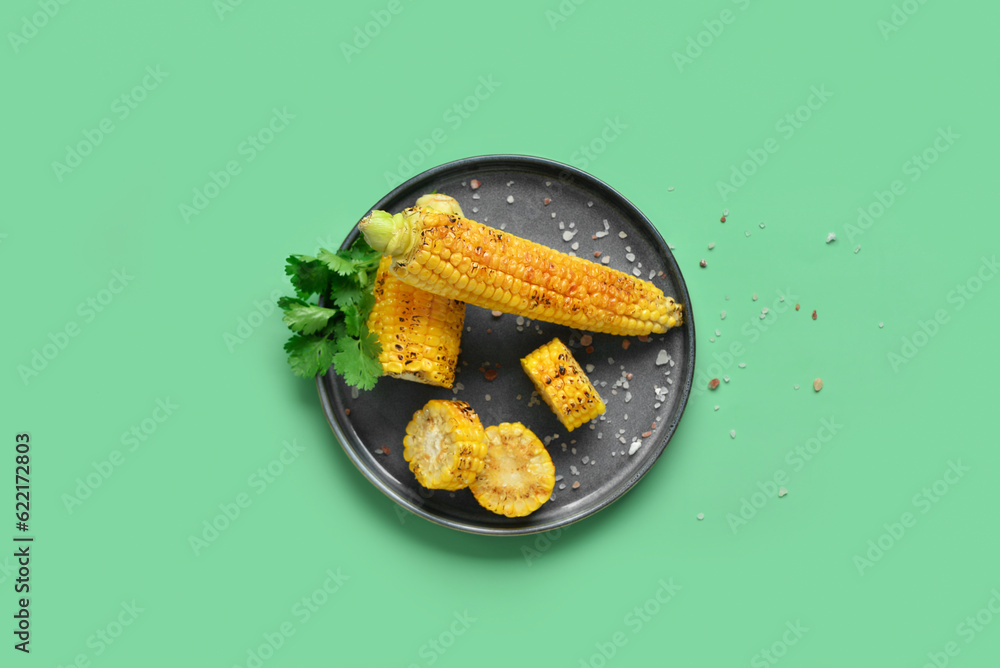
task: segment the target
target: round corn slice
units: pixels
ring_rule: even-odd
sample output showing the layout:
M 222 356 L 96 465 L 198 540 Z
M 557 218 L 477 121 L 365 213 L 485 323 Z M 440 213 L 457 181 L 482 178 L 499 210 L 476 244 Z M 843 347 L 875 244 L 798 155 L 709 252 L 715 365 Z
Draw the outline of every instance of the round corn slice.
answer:
M 549 453 L 538 437 L 521 423 L 504 423 L 486 428 L 487 448 L 484 467 L 470 485 L 474 498 L 485 508 L 495 513 L 513 517 L 521 517 L 531 514 L 550 498 L 555 482 L 555 468 Z
M 486 444 L 484 429 L 478 416 L 466 402 L 459 401 L 431 400 L 420 410 L 416 412 L 407 427 L 404 439 L 404 457 L 420 485 L 430 489 L 458 490 L 467 487 L 475 478 L 477 473 L 483 469 Z

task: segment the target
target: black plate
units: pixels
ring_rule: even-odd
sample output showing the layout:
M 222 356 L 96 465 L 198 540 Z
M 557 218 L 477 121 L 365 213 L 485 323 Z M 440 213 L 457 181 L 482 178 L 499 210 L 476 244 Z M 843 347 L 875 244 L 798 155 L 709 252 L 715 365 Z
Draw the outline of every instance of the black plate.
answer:
M 331 372 L 318 379 L 319 394 L 328 421 L 351 461 L 374 485 L 406 509 L 438 524 L 469 532 L 498 535 L 528 534 L 564 526 L 597 512 L 627 492 L 653 465 L 674 433 L 687 402 L 694 372 L 695 336 L 690 298 L 679 268 L 664 240 L 645 216 L 625 198 L 603 182 L 573 167 L 540 158 L 511 155 L 495 155 L 464 159 L 433 168 L 403 183 L 372 207 L 394 213 L 414 204 L 419 195 L 438 190 L 457 199 L 467 217 L 568 253 L 578 241 L 577 255 L 596 261 L 595 250 L 610 258 L 610 266 L 630 273 L 641 264 L 641 274 L 684 305 L 684 325 L 642 342 L 632 336 L 628 349 L 623 348 L 624 337 L 593 333 L 592 354 L 579 345 L 584 332 L 539 321 L 524 322 L 519 332 L 516 317 L 508 314 L 495 319 L 488 310 L 468 306 L 456 384 L 464 386 L 459 392 L 383 377 L 372 392 L 355 392 Z M 430 399 L 461 399 L 471 404 L 486 425 L 521 421 L 541 438 L 558 434 L 547 442 L 559 479 L 551 500 L 525 518 L 507 518 L 482 509 L 467 489 L 456 492 L 426 490 L 416 482 L 403 457 L 403 435 L 411 416 Z M 528 407 L 533 388 L 518 360 L 555 336 L 570 346 L 580 365 L 595 365 L 589 375 L 607 405 L 605 416 L 568 434 L 544 402 Z M 486 362 L 499 370 L 499 377 L 489 383 L 480 369 Z M 669 390 L 661 402 L 656 402 L 655 385 Z M 639 437 L 643 445 L 630 457 L 629 447 Z M 671 358 L 669 363 L 656 365 L 662 349 Z M 356 227 L 341 246 L 348 247 L 358 235 Z M 595 240 L 593 235 L 604 230 L 606 219 L 610 233 Z M 629 373 L 628 388 L 614 385 Z M 575 238 L 564 242 L 563 233 L 576 230 Z M 477 191 L 470 188 L 473 178 L 482 182 Z

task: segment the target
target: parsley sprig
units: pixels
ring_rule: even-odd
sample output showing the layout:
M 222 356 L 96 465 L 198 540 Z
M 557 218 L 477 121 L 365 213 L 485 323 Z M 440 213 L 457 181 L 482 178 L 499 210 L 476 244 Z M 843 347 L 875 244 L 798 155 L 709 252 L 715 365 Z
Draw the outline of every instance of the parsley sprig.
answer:
M 350 248 L 333 252 L 323 249 L 315 256 L 293 255 L 286 260 L 286 271 L 296 292 L 295 297 L 282 297 L 277 303 L 284 312 L 283 321 L 294 333 L 284 346 L 290 366 L 296 375 L 308 378 L 324 373 L 332 366 L 348 385 L 367 390 L 372 389 L 382 374 L 382 368 L 378 358 L 381 348 L 376 335 L 368 330 L 366 323 L 374 303 L 373 283 L 381 255 L 359 237 Z M 311 301 L 314 296 L 322 299 L 325 307 Z

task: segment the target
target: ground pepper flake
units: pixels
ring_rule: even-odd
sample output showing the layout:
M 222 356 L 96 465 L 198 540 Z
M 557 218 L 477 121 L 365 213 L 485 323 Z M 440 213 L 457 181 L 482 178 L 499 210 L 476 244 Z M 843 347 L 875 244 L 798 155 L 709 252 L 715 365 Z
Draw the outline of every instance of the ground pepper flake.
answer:
M 595 251 L 594 253 L 594 257 L 597 258 L 599 258 L 600 257 L 602 253 L 599 251 Z
M 594 348 L 593 346 L 589 346 L 585 348 L 585 352 L 589 354 L 594 352 Z
M 345 416 L 349 416 L 351 412 L 351 409 L 347 408 L 344 409 Z
M 652 434 L 651 430 L 646 432 L 644 432 L 640 435 L 644 438 L 647 438 L 651 436 Z
M 726 221 L 726 216 L 723 215 L 720 219 L 720 222 L 725 223 Z
M 492 382 L 494 380 L 498 377 L 498 372 L 494 369 L 487 369 L 484 373 L 484 377 L 486 381 Z
M 622 342 L 622 348 L 627 350 L 629 348 L 630 344 L 630 340 L 625 338 Z
M 812 313 L 812 319 L 815 320 L 817 319 L 817 312 L 815 309 Z
M 699 263 L 700 267 L 704 268 L 707 267 L 707 261 L 704 259 L 702 259 Z
M 391 451 L 389 447 L 385 446 L 381 446 L 381 450 L 384 455 L 389 455 Z
M 718 378 L 714 378 L 709 382 L 708 386 L 710 390 L 714 390 L 718 388 L 720 384 L 720 382 Z
M 543 204 L 546 206 L 548 206 L 551 202 L 552 201 L 551 198 L 546 198 L 543 200 Z
M 479 188 L 481 186 L 481 182 L 477 179 L 473 179 L 472 181 L 471 179 L 470 185 L 471 189 L 475 190 Z
M 641 342 L 645 343 L 649 341 L 649 336 L 647 335 L 642 335 L 637 337 L 637 339 Z
M 800 310 L 800 304 L 796 304 L 795 309 L 796 311 Z

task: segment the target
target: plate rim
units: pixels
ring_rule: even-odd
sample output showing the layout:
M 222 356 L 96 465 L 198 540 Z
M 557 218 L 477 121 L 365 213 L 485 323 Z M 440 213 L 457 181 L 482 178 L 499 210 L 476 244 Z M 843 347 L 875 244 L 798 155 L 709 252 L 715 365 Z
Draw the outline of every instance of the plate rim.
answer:
M 672 421 L 656 446 L 656 452 L 621 486 L 621 491 L 606 499 L 601 499 L 595 507 L 587 507 L 567 517 L 537 525 L 508 527 L 483 526 L 438 515 L 412 502 L 387 484 L 347 443 L 353 441 L 340 421 L 341 416 L 335 410 L 327 386 L 329 370 L 316 377 L 317 389 L 324 414 L 341 447 L 354 465 L 376 488 L 405 509 L 437 525 L 471 534 L 499 536 L 529 535 L 562 528 L 592 516 L 610 506 L 634 487 L 660 458 L 672 439 L 686 410 L 693 385 L 696 344 L 695 327 L 689 291 L 677 261 L 663 237 L 645 214 L 620 192 L 597 177 L 570 165 L 546 158 L 519 154 L 485 154 L 447 162 L 418 173 L 395 187 L 367 211 L 380 209 L 419 182 L 472 168 L 523 167 L 558 169 L 560 177 L 570 176 L 569 185 L 579 186 L 576 180 L 584 181 L 592 188 L 603 189 L 610 200 L 637 219 L 661 246 L 669 268 L 674 271 L 678 280 L 678 300 L 685 305 L 686 317 L 682 326 L 690 328 L 690 345 L 685 368 L 689 370 L 683 381 L 680 398 Z M 341 249 L 348 248 L 360 235 L 355 224 L 341 245 Z

